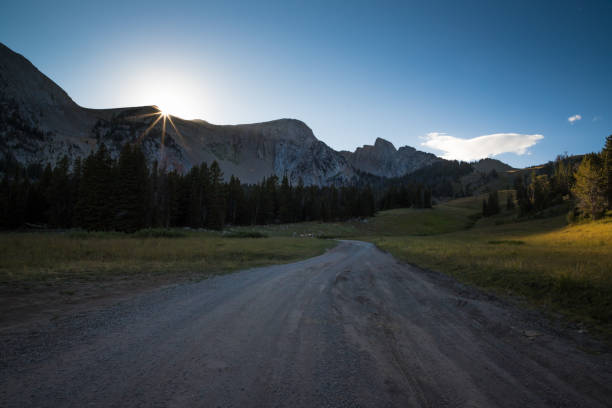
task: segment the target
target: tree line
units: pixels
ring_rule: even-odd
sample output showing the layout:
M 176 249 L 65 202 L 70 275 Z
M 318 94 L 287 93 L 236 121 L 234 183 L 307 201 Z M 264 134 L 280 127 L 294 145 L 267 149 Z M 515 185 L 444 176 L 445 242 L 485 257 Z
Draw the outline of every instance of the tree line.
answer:
M 0 228 L 15 229 L 25 225 L 58 228 L 82 228 L 88 230 L 112 230 L 130 232 L 149 227 L 181 227 L 204 228 L 220 230 L 226 225 L 244 225 L 314 221 L 330 221 L 372 216 L 377 209 L 374 191 L 368 186 L 305 186 L 300 182 L 296 185 L 291 184 L 286 175 L 281 179 L 273 175 L 254 185 L 244 185 L 234 175 L 226 182 L 217 162 L 200 164 L 184 174 L 164 168 L 155 162 L 148 166 L 145 155 L 139 146 L 126 144 L 114 160 L 105 145 L 101 144 L 99 148 L 84 159 L 76 158 L 72 163 L 66 156 L 53 166 L 32 165 L 25 167 L 15 162 L 4 163 L 5 173 L 0 184 Z
M 386 181 L 367 174 L 352 186 L 305 186 L 300 182 L 296 185 L 289 184 L 288 177 L 271 176 L 254 185 L 244 185 L 235 176 L 226 181 L 217 163 L 196 165 L 185 174 L 159 166 L 156 161 L 149 165 L 139 145 L 126 144 L 115 160 L 103 143 L 97 150 L 85 158 L 72 161 L 65 157 L 52 165 L 31 164 L 26 167 L 7 157 L 0 161 L 0 170 L 4 173 L 0 185 L 0 229 L 16 229 L 25 225 L 58 228 L 81 228 L 89 230 L 133 231 L 151 227 L 183 227 L 221 229 L 226 225 L 247 225 L 312 221 L 335 221 L 372 216 L 376 211 L 402 207 L 432 208 L 432 192 L 446 192 L 444 186 L 469 170 L 468 164 L 457 162 L 444 163 L 421 171 L 421 179 L 432 184 L 416 182 L 407 176 Z M 572 200 L 576 205 L 569 215 L 596 219 L 612 208 L 612 135 L 607 138 L 603 151 L 578 157 L 558 156 L 555 161 L 514 180 L 515 197 L 509 194 L 506 206 L 512 209 L 516 205 L 521 216 L 535 214 L 547 208 Z M 483 203 L 483 215 L 488 216 L 500 212 L 498 194 L 494 190 Z
M 593 219 L 597 219 L 603 216 L 607 210 L 612 210 L 612 134 L 606 138 L 606 142 L 601 152 L 587 154 L 581 157 L 570 157 L 566 155 L 559 155 L 554 162 L 548 163 L 540 169 L 532 169 L 531 173 L 516 177 L 514 181 L 514 189 L 516 193 L 516 203 L 521 217 L 536 213 L 548 208 L 573 199 L 574 205 L 571 209 L 569 215 L 570 220 L 580 217 Z M 492 191 L 483 202 L 483 216 L 489 216 L 500 212 L 500 208 L 497 191 Z M 510 195 L 506 205 L 509 210 L 515 207 L 514 201 Z

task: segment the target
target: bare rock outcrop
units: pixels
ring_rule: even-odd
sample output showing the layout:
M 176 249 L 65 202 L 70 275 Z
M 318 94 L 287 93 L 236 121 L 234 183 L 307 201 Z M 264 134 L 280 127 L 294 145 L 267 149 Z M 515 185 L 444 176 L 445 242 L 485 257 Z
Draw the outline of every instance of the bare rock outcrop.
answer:
M 394 145 L 385 139 L 377 138 L 374 145 L 365 145 L 356 149 L 355 152 L 341 151 L 343 156 L 351 166 L 358 170 L 379 176 L 388 178 L 399 177 L 443 159 L 441 159 L 432 154 L 419 151 L 409 146 L 400 147 L 400 149 L 396 149 Z

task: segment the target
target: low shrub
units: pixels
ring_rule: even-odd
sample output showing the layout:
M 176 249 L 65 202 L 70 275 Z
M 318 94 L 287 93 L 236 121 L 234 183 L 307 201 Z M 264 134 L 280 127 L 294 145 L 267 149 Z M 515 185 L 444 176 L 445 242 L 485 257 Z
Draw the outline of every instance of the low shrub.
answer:
M 490 244 L 497 245 L 503 244 L 501 245 L 524 245 L 525 243 L 524 241 L 516 240 L 492 240 L 487 242 Z
M 229 238 L 267 238 L 268 236 L 267 234 L 256 231 L 232 231 L 223 235 L 224 237 Z
M 137 238 L 182 238 L 188 236 L 185 232 L 178 230 L 174 229 L 152 228 L 148 228 L 137 231 L 131 234 L 132 237 Z

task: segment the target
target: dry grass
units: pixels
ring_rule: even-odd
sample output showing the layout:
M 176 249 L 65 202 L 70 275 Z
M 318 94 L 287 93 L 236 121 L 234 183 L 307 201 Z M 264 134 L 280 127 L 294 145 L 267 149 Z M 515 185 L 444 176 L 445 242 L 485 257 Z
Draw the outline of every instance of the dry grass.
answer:
M 190 233 L 183 237 L 176 238 L 154 237 L 136 238 L 132 236 L 119 234 L 81 234 L 75 235 L 58 233 L 6 233 L 0 235 L 0 284 L 10 284 L 32 281 L 59 281 L 73 279 L 97 280 L 111 277 L 124 276 L 186 273 L 204 275 L 258 266 L 289 262 L 318 255 L 334 245 L 330 240 L 306 239 L 268 238 L 264 239 L 244 238 L 226 238 L 216 233 Z

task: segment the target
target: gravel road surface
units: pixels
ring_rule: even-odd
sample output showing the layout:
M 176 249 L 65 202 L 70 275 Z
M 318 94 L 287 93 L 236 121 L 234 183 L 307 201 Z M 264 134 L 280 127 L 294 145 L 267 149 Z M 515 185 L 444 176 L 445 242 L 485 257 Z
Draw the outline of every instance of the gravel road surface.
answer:
M 491 407 L 612 407 L 612 358 L 605 346 L 584 351 L 584 344 L 568 329 L 561 330 L 532 311 L 526 311 L 439 274 L 404 265 L 367 242 L 344 241 L 324 255 L 293 264 L 253 269 L 189 284 L 176 285 L 127 298 L 116 303 L 46 321 L 29 322 L 0 329 L 0 407 Z

